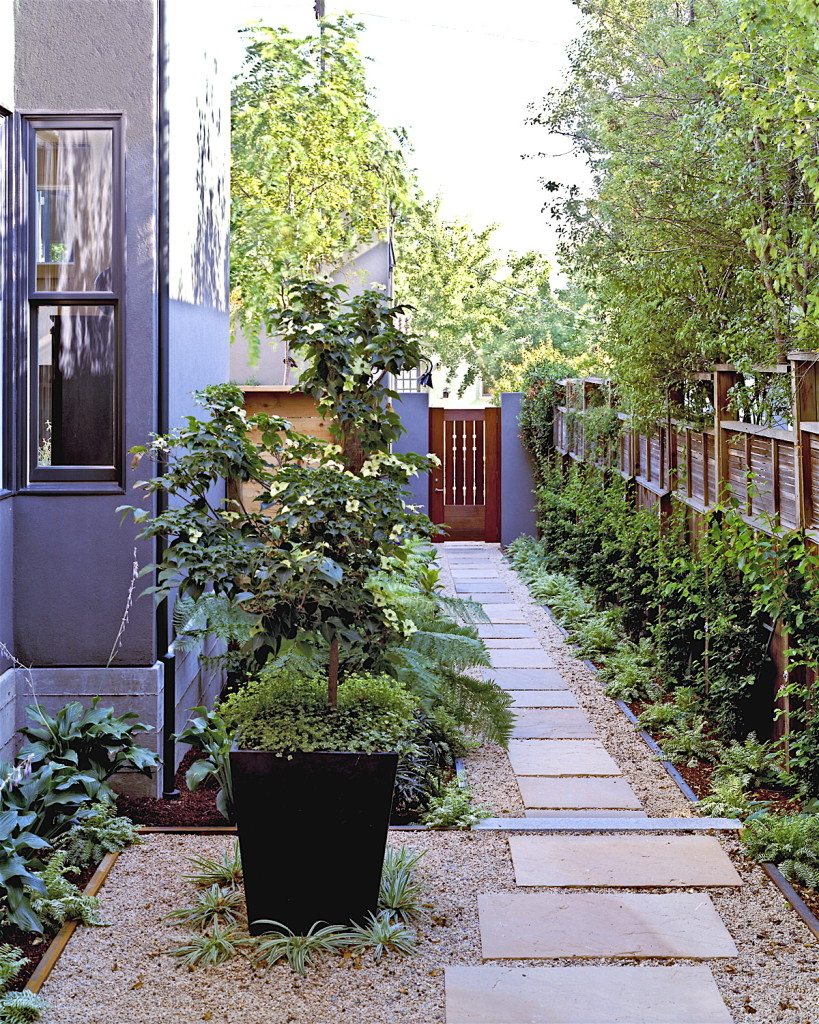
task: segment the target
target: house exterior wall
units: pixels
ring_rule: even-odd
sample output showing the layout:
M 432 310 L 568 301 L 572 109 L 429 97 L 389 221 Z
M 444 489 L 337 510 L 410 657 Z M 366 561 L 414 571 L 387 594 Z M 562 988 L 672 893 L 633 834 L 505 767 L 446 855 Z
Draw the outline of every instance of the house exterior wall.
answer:
M 165 80 L 165 106 L 167 113 L 167 207 L 168 284 L 167 307 L 168 381 L 168 421 L 173 427 L 188 415 L 199 413 L 192 394 L 206 385 L 229 380 L 228 257 L 230 182 L 230 81 L 224 49 L 231 27 L 222 4 L 209 4 L 206 18 L 191 18 L 188 4 L 164 0 Z M 200 654 L 217 654 L 214 646 L 205 651 L 176 654 L 173 684 L 176 695 L 175 732 L 183 727 L 191 707 L 212 704 L 223 684 L 222 673 L 200 661 Z M 221 500 L 224 488 L 218 488 L 212 499 Z M 177 747 L 177 761 L 184 752 Z
M 73 698 L 86 702 L 98 694 L 120 713 L 131 709 L 156 730 L 147 743 L 161 750 L 166 674 L 157 651 L 155 606 L 151 598 L 137 596 L 151 579 L 137 580 L 125 627 L 118 640 L 136 559 L 140 567 L 154 561 L 154 544 L 136 543 L 134 525 L 116 514 L 119 504 L 146 504 L 132 485 L 145 474 L 145 467 L 132 469 L 126 451 L 157 430 L 160 390 L 159 307 L 167 314 L 166 369 L 162 382 L 171 427 L 193 408 L 191 391 L 228 378 L 227 286 L 229 171 L 229 73 L 214 44 L 224 44 L 223 5 L 214 1 L 200 5 L 193 20 L 188 4 L 175 0 L 0 0 L 0 105 L 20 115 L 111 113 L 121 115 L 124 162 L 124 289 L 121 305 L 123 488 L 61 485 L 42 489 L 27 488 L 23 474 L 24 422 L 7 424 L 7 439 L 17 470 L 10 495 L 0 491 L 0 641 L 15 653 L 16 670 L 0 654 L 0 761 L 12 756 L 33 688 L 45 708 L 55 710 Z M 168 716 L 170 729 L 186 716 L 188 706 L 211 700 L 220 680 L 193 654 L 179 660 L 174 692 L 177 714 Z M 25 394 L 25 365 L 14 366 L 27 349 L 26 295 L 18 296 L 20 327 L 3 338 L 5 378 Z M 160 160 L 159 96 L 174 125 L 166 163 Z M 159 224 L 165 211 L 167 288 L 160 291 Z M 161 12 L 165 11 L 169 59 L 161 80 L 158 46 Z M 20 230 L 11 238 L 19 251 L 24 239 Z M 167 208 L 160 208 L 160 194 L 168 194 Z
M 10 111 L 14 109 L 14 0 L 0 0 L 0 106 Z
M 425 391 L 414 393 L 403 393 L 393 405 L 406 431 L 393 445 L 393 450 L 398 454 L 415 453 L 426 455 L 431 451 L 429 431 L 429 393 Z M 428 514 L 429 496 L 429 477 L 425 472 L 410 479 L 408 486 L 410 503 L 417 505 L 423 513 Z
M 153 0 L 86 0 L 81 4 L 34 0 L 17 0 L 15 30 L 15 99 L 17 112 L 116 112 L 124 116 L 126 234 L 123 353 L 124 448 L 143 442 L 155 423 L 156 391 L 156 284 L 155 215 L 157 204 L 156 109 L 156 9 Z M 36 666 L 106 665 L 124 610 L 132 571 L 135 531 L 131 524 L 120 525 L 114 509 L 128 499 L 121 494 L 71 494 L 68 487 L 59 495 L 21 491 L 14 499 L 15 605 L 14 651 L 19 661 Z M 135 601 L 128 626 L 113 664 L 148 666 L 154 662 L 153 611 L 149 600 Z M 149 561 L 151 553 L 147 545 L 137 545 L 140 565 Z M 128 485 L 140 476 L 126 464 L 125 478 Z

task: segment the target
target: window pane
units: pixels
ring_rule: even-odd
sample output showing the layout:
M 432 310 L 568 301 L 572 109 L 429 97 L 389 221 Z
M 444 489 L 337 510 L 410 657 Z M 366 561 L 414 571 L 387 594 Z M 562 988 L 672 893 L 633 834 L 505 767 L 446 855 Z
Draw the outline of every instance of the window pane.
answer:
M 114 466 L 114 416 L 115 310 L 108 306 L 39 306 L 32 310 L 37 356 L 37 465 L 42 466 Z
M 36 192 L 35 199 L 36 291 L 112 291 L 112 193 L 113 137 L 110 129 L 42 129 L 36 131 Z

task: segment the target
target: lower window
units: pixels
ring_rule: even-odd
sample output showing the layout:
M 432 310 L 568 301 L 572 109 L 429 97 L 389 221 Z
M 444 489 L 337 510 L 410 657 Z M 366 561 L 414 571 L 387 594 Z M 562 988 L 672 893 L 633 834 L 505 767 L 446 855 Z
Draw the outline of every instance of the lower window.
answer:
M 32 426 L 37 429 L 33 439 L 35 467 L 98 467 L 100 479 L 110 478 L 116 464 L 116 353 L 116 311 L 113 305 L 37 305 L 32 310 L 32 327 L 34 334 L 37 369 L 33 399 L 36 410 Z

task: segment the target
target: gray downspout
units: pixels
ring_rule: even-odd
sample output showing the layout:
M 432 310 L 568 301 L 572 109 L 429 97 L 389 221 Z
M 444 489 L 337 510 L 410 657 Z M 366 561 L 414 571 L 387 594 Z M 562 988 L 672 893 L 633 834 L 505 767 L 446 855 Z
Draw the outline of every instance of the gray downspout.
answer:
M 169 429 L 169 141 L 167 31 L 167 0 L 158 0 L 157 10 L 158 24 L 158 197 L 157 230 L 158 295 L 157 432 L 164 435 Z M 168 600 L 157 603 L 155 629 L 158 656 L 163 666 L 162 767 L 162 794 L 164 799 L 174 799 L 180 796 L 175 784 L 176 764 L 175 722 L 176 698 L 175 658 L 172 650 Z M 167 510 L 168 505 L 166 492 L 160 490 L 157 494 L 157 515 Z M 156 562 L 161 562 L 164 556 L 165 544 L 163 537 L 156 537 Z

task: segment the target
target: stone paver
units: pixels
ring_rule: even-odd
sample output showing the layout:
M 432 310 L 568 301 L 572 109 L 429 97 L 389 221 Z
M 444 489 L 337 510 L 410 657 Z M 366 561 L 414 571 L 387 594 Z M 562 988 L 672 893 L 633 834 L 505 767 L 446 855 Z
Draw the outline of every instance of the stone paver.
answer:
M 518 835 L 509 838 L 517 885 L 545 887 L 700 887 L 741 885 L 741 879 L 729 858 L 716 839 L 709 836 L 596 836 L 552 836 Z
M 573 957 L 580 958 L 612 957 L 700 959 L 737 956 L 736 946 L 708 896 L 698 893 L 647 894 L 643 893 L 524 893 L 480 894 L 478 900 L 483 959 L 531 959 Z
M 608 813 L 611 809 L 632 810 L 640 809 L 640 801 L 625 778 L 566 777 L 558 778 L 520 776 L 518 781 L 525 808 L 578 809 L 595 809 L 597 814 Z
M 551 655 L 539 647 L 539 649 L 507 650 L 493 650 L 490 655 L 493 668 L 555 668 L 555 662 Z
M 537 636 L 531 626 L 523 624 L 509 624 L 509 625 L 485 623 L 480 623 L 475 625 L 479 636 L 485 639 L 500 639 L 529 638 L 533 639 Z
M 595 736 L 594 728 L 583 711 L 579 709 L 556 709 L 524 708 L 517 711 L 512 736 L 517 739 L 585 739 L 592 740 Z
M 701 965 L 666 967 L 642 966 L 584 966 L 519 968 L 492 966 L 476 967 L 458 966 L 446 968 L 446 1024 L 731 1024 L 731 1019 L 709 968 Z
M 526 623 L 526 619 L 522 610 L 516 605 L 511 603 L 505 604 L 486 602 L 484 605 L 484 611 L 490 623 L 500 624 L 521 623 Z
M 526 650 L 542 650 L 535 638 L 525 637 L 519 638 L 485 638 L 485 643 L 488 650 L 509 650 L 513 649 Z
M 602 745 L 594 740 L 513 740 L 509 743 L 509 756 L 515 775 L 552 776 L 618 776 L 622 774 L 614 761 Z
M 475 567 L 453 567 L 451 571 L 453 578 L 456 582 L 461 580 L 465 581 L 474 580 L 498 580 L 498 574 L 486 570 L 477 566 Z
M 530 669 L 520 668 L 506 669 L 491 668 L 482 671 L 482 675 L 493 678 L 504 689 L 513 690 L 569 689 L 569 684 L 557 669 Z
M 569 689 L 561 690 L 524 690 L 518 691 L 508 690 L 507 692 L 513 700 L 513 708 L 573 708 L 578 706 L 577 699 Z
M 507 585 L 499 580 L 486 579 L 456 581 L 455 587 L 457 592 L 462 593 L 470 593 L 474 592 L 485 593 L 494 593 L 507 594 L 508 590 Z
M 515 599 L 509 593 L 495 592 L 472 592 L 468 593 L 459 593 L 460 596 L 485 605 L 514 605 Z
M 562 818 L 578 820 L 591 819 L 600 822 L 601 816 L 605 816 L 606 822 L 611 822 L 612 826 L 618 823 L 615 819 L 635 820 L 641 818 L 648 819 L 647 813 L 641 809 L 607 809 L 592 808 L 570 809 L 544 808 L 525 808 L 524 814 L 527 818 L 543 820 L 545 819 Z

